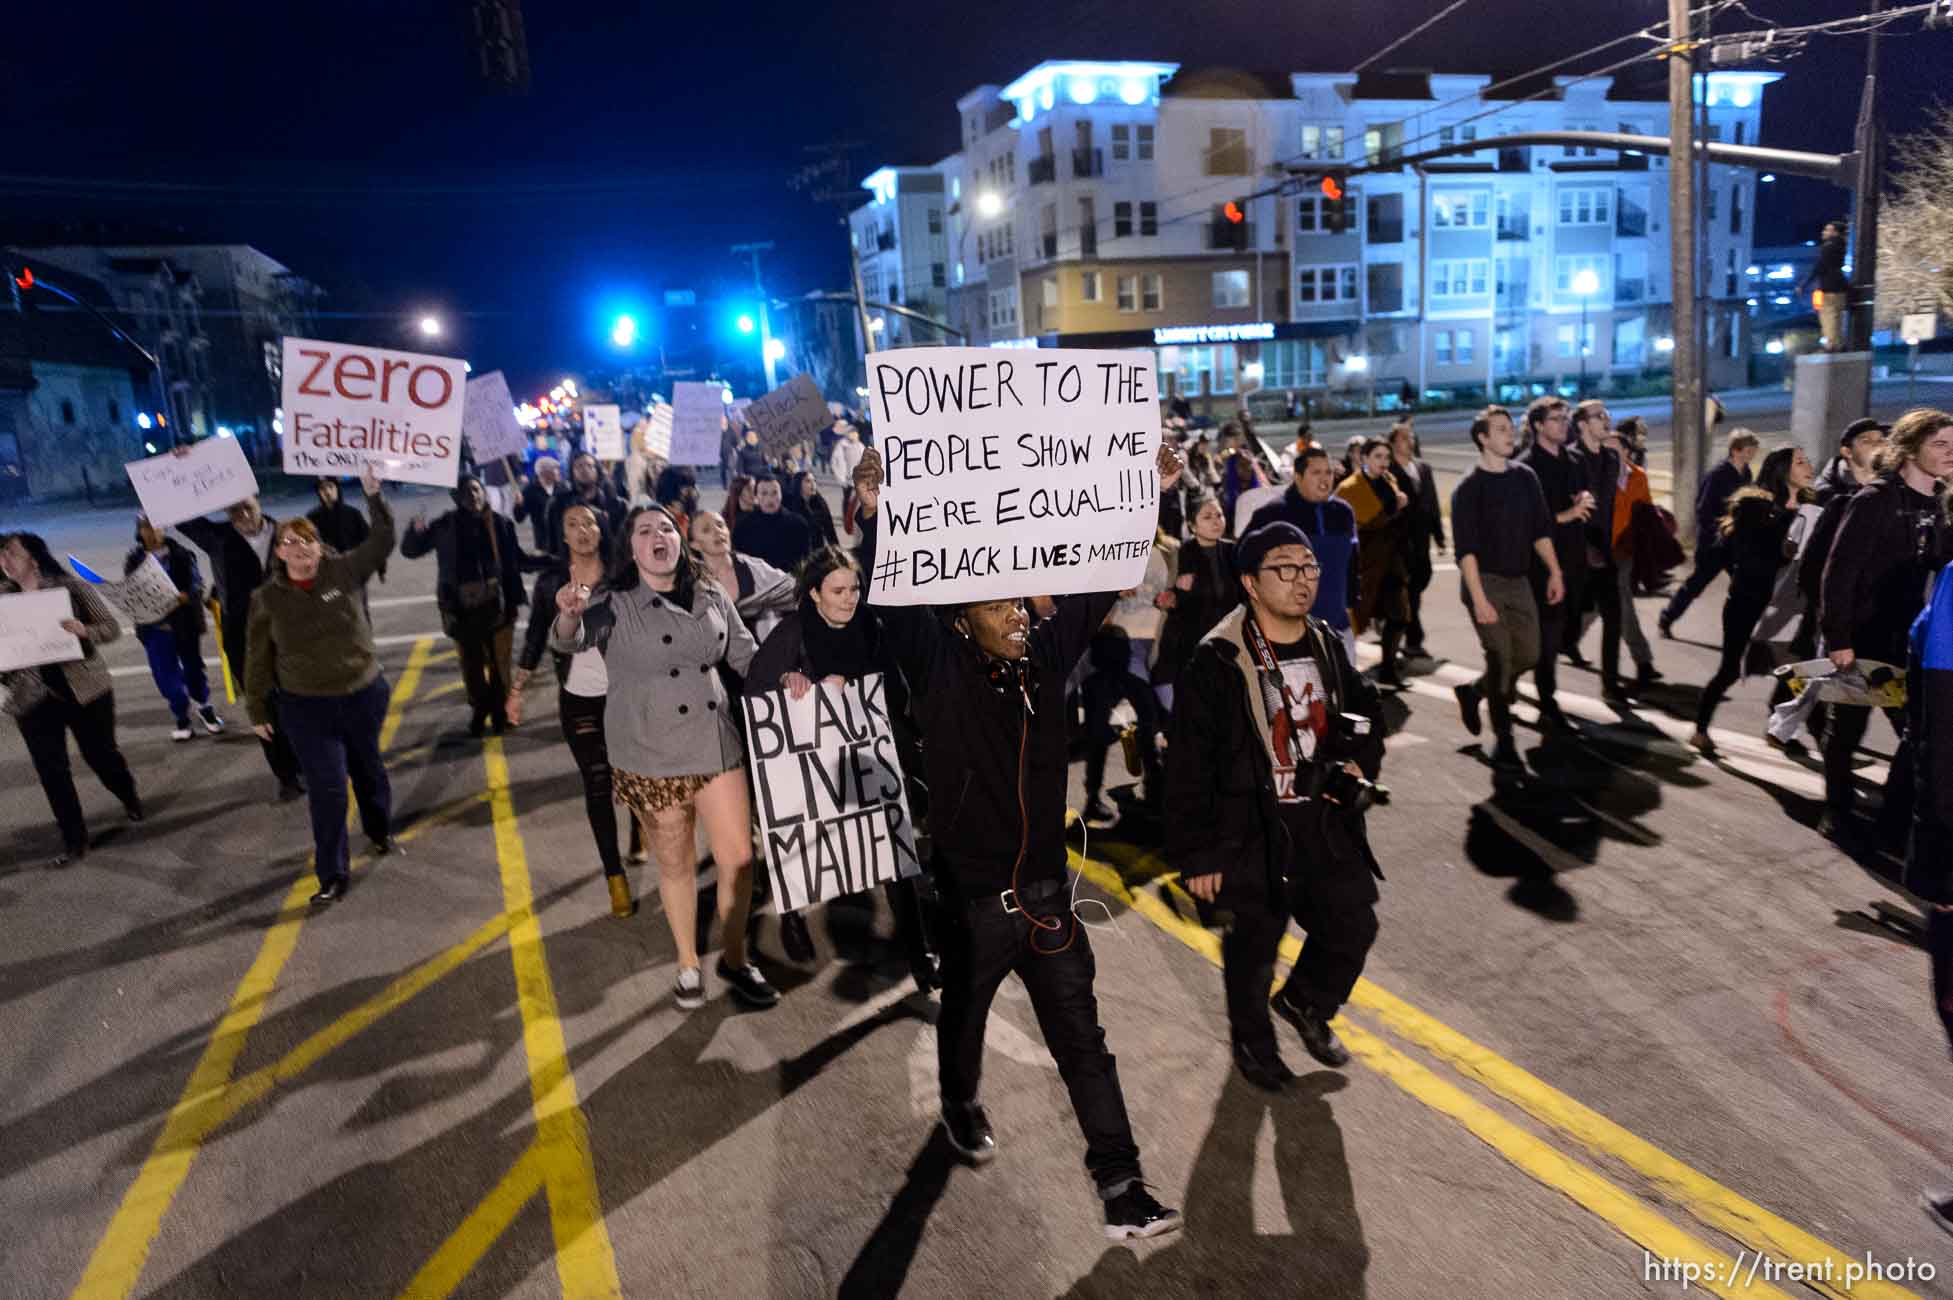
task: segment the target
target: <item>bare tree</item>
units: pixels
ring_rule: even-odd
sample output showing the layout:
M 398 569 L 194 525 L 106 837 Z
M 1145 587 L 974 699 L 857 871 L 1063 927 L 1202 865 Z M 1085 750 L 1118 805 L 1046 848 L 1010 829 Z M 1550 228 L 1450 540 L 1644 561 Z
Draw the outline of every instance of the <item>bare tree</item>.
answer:
M 1880 224 L 1876 324 L 1891 327 L 1906 313 L 1932 310 L 1953 317 L 1953 206 L 1947 205 L 1946 196 L 1953 193 L 1953 105 L 1936 104 L 1927 127 L 1893 141 L 1891 187 L 1883 203 Z

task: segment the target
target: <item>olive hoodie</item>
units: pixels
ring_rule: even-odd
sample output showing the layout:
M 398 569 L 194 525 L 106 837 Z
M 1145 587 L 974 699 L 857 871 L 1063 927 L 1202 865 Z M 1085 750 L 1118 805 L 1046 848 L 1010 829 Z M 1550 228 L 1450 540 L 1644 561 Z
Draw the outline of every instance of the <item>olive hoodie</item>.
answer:
M 272 689 L 299 696 L 342 696 L 358 692 L 380 674 L 371 629 L 359 598 L 362 588 L 394 549 L 394 516 L 382 496 L 367 497 L 371 532 L 349 554 L 323 549 L 316 577 L 306 588 L 295 584 L 274 552 L 270 574 L 251 597 L 248 630 L 246 705 L 253 725 L 273 723 L 270 700 Z

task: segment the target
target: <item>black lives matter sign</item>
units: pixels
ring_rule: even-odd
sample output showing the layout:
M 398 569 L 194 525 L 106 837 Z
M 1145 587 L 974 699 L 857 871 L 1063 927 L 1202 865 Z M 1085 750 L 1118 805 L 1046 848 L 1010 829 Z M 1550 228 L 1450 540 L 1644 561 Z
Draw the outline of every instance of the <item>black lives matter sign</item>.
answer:
M 875 672 L 837 686 L 821 683 L 797 702 L 782 688 L 750 695 L 745 702 L 747 736 L 765 856 L 776 900 L 786 909 L 795 910 L 920 873 L 900 764 L 885 708 L 882 675 Z
M 1124 589 L 1141 582 L 1156 527 L 1159 487 L 1155 461 L 1160 443 L 1155 363 L 1151 352 L 1060 349 L 1025 351 L 972 348 L 924 348 L 875 353 L 868 360 L 869 397 L 885 471 L 879 542 L 869 598 L 879 605 L 931 604 Z

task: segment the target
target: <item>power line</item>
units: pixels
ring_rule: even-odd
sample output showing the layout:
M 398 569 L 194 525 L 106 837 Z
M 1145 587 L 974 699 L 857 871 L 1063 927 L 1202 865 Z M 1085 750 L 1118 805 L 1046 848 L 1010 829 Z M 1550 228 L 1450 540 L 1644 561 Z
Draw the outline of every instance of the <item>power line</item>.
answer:
M 1359 73 L 1366 67 L 1407 43 L 1464 5 L 1468 0 L 1452 0 L 1454 1 L 1439 13 L 1355 65 L 1349 70 L 1353 73 Z

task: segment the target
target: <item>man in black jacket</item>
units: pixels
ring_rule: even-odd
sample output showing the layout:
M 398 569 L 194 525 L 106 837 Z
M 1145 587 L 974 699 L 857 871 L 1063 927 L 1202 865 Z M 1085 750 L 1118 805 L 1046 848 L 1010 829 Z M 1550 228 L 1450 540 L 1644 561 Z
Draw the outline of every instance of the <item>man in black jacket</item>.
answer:
M 230 505 L 226 511 L 226 524 L 200 517 L 177 524 L 177 530 L 207 553 L 218 593 L 222 647 L 233 685 L 241 694 L 247 671 L 248 617 L 252 595 L 270 574 L 271 548 L 278 530 L 277 521 L 263 514 L 255 495 Z M 278 781 L 280 800 L 296 799 L 305 793 L 296 753 L 282 730 L 274 730 L 271 740 L 260 739 L 267 764 Z M 174 454 L 188 455 L 187 444 Z
M 1908 660 L 1910 627 L 1924 605 L 1927 580 L 1947 558 L 1948 536 L 1944 511 L 1945 477 L 1953 473 L 1953 415 L 1929 408 L 1906 412 L 1893 426 L 1887 458 L 1894 471 L 1852 496 L 1829 552 L 1822 581 L 1819 623 L 1823 651 L 1840 671 L 1860 660 L 1879 661 L 1901 670 Z M 1850 839 L 1855 831 L 1853 757 L 1869 723 L 1869 708 L 1832 704 L 1824 746 L 1826 812 L 1820 829 L 1829 836 Z M 1889 709 L 1886 714 L 1901 739 L 1891 765 L 1881 830 L 1887 842 L 1901 842 L 1911 817 L 1913 752 L 1906 739 L 1907 719 L 1903 709 Z
M 1850 282 L 1844 271 L 1846 252 L 1846 230 L 1843 223 L 1833 221 L 1824 226 L 1815 264 L 1798 287 L 1799 292 L 1812 289 L 1813 305 L 1819 316 L 1824 350 L 1833 353 L 1845 351 L 1848 344 L 1843 316 L 1849 300 Z
M 514 514 L 517 523 L 527 519 L 531 525 L 536 554 L 551 555 L 557 550 L 556 539 L 549 531 L 552 516 L 551 508 L 557 500 L 570 495 L 570 489 L 562 482 L 559 463 L 553 456 L 540 456 L 535 463 L 535 477 L 524 484 Z
M 1622 631 L 1621 578 L 1614 556 L 1612 532 L 1616 497 L 1622 474 L 1622 458 L 1607 442 L 1613 424 L 1605 403 L 1592 398 L 1577 405 L 1573 418 L 1576 443 L 1594 507 L 1584 524 L 1586 570 L 1580 606 L 1566 606 L 1564 642 L 1569 660 L 1582 667 L 1588 666 L 1578 651 L 1584 614 L 1591 608 L 1599 615 L 1602 626 L 1601 665 L 1603 698 L 1620 703 L 1626 699 L 1619 672 Z
M 370 528 L 365 515 L 344 500 L 339 479 L 324 476 L 315 481 L 315 491 L 321 503 L 306 515 L 318 532 L 323 543 L 341 554 L 350 554 L 368 535 Z M 376 576 L 384 583 L 386 566 L 383 559 L 376 570 Z M 370 619 L 366 588 L 362 585 L 361 593 L 362 607 L 368 609 Z
M 1059 597 L 1055 614 L 1032 629 L 1021 599 L 985 601 L 956 608 L 952 624 L 925 606 L 879 606 L 884 642 L 910 687 L 913 717 L 922 733 L 933 873 L 944 904 L 942 990 L 937 1035 L 944 1132 L 962 1157 L 979 1165 L 995 1157 L 995 1138 L 979 1098 L 985 1028 L 993 997 L 1013 972 L 1024 985 L 1087 1142 L 1086 1166 L 1097 1185 L 1109 1238 L 1151 1237 L 1179 1229 L 1180 1215 L 1156 1202 L 1146 1188 L 1113 1056 L 1106 1049 L 1093 990 L 1094 962 L 1087 933 L 1070 908 L 1065 837 L 1068 766 L 1066 680 L 1119 593 Z M 870 492 L 883 482 L 880 454 L 871 448 L 856 471 Z M 1177 454 L 1162 448 L 1157 465 L 1163 490 L 1181 472 Z
M 734 546 L 737 551 L 760 558 L 784 572 L 794 573 L 814 547 L 811 528 L 804 517 L 783 507 L 782 483 L 769 473 L 757 478 L 755 485 L 756 510 L 742 514 L 734 530 Z
M 1376 688 L 1354 669 L 1333 629 L 1309 616 L 1321 571 L 1299 528 L 1276 521 L 1253 530 L 1237 544 L 1236 559 L 1250 604 L 1227 615 L 1203 640 L 1182 676 L 1169 759 L 1168 858 L 1180 865 L 1189 892 L 1232 913 L 1223 945 L 1224 981 L 1235 1063 L 1246 1079 L 1277 1091 L 1295 1077 L 1277 1052 L 1268 997 L 1277 951 L 1291 913 L 1308 934 L 1289 979 L 1271 1006 L 1294 1024 L 1311 1056 L 1332 1068 L 1347 1064 L 1348 1054 L 1329 1025 L 1358 980 L 1376 933 L 1377 870 L 1360 813 L 1337 783 L 1377 776 L 1383 755 Z
M 1541 727 L 1565 731 L 1570 728 L 1556 701 L 1557 661 L 1570 629 L 1578 630 L 1577 616 L 1568 617 L 1581 606 L 1587 563 L 1587 525 L 1597 511 L 1582 453 L 1568 445 L 1570 415 L 1567 403 L 1556 397 L 1535 398 L 1525 413 L 1530 446 L 1517 460 L 1531 470 L 1542 488 L 1551 518 L 1551 539 L 1564 592 L 1564 605 L 1549 612 L 1548 589 L 1551 575 L 1545 563 L 1534 563 L 1530 576 L 1536 608 L 1541 611 L 1538 657 L 1533 670 Z
M 1692 603 L 1729 564 L 1729 552 L 1721 544 L 1719 526 L 1732 494 L 1753 482 L 1751 465 L 1760 447 L 1760 437 L 1746 429 L 1736 429 L 1729 435 L 1726 458 L 1703 478 L 1696 501 L 1696 545 L 1692 573 L 1676 591 L 1657 621 L 1662 637 L 1672 637 L 1672 626 Z
M 522 572 L 525 559 L 513 521 L 491 510 L 481 482 L 471 475 L 462 476 L 452 494 L 456 506 L 429 523 L 419 513 L 409 522 L 398 548 L 403 558 L 416 559 L 433 550 L 437 559 L 437 602 L 446 632 L 455 642 L 471 707 L 469 734 L 478 738 L 491 721 L 495 735 L 503 734 L 509 725 L 506 704 L 510 681 L 514 623 L 525 600 Z

